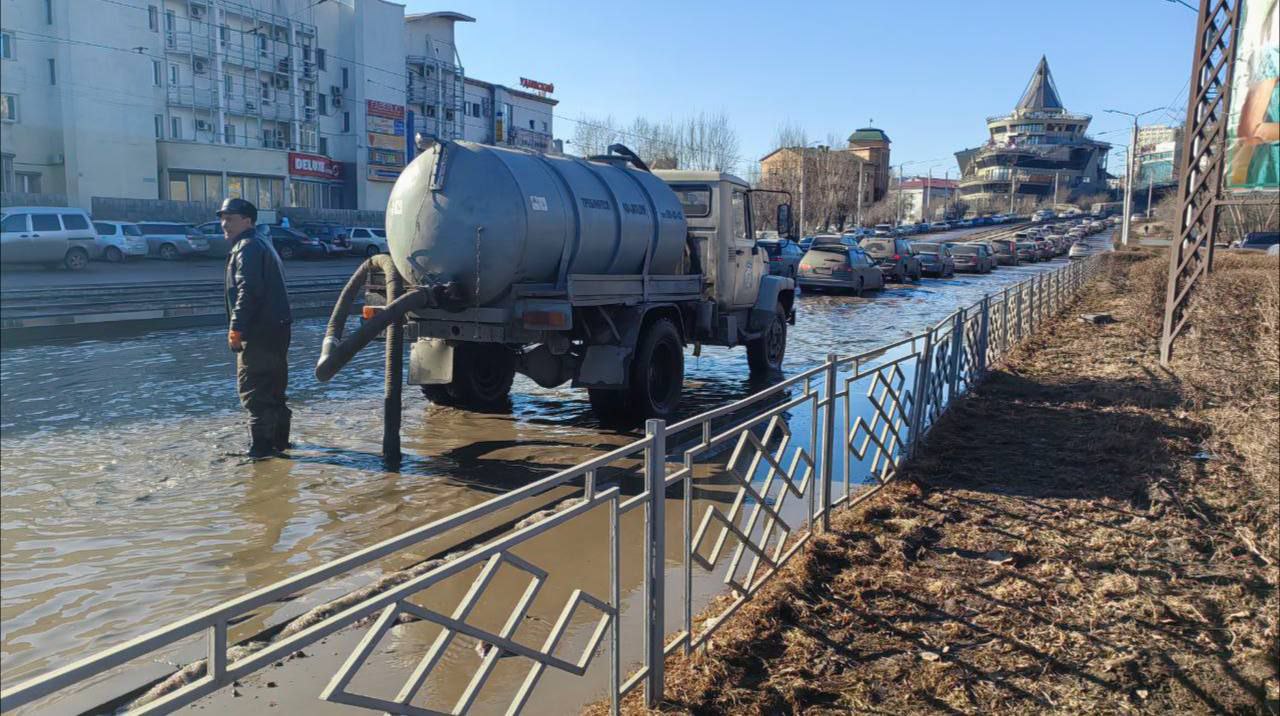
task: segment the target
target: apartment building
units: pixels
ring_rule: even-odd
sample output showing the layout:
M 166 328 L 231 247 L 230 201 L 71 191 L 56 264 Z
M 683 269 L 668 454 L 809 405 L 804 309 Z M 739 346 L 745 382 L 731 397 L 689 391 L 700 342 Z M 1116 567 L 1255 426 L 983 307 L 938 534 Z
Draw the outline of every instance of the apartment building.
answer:
M 383 209 L 395 178 L 414 154 L 413 133 L 448 139 L 463 138 L 546 151 L 551 145 L 554 99 L 467 78 L 455 42 L 454 25 L 475 19 L 452 11 L 405 15 L 403 4 L 376 0 L 48 0 L 41 2 L 7 2 L 0 23 L 0 158 L 4 159 L 0 190 L 13 192 L 66 194 L 69 204 L 91 209 L 93 196 L 211 202 L 228 195 L 248 197 L 264 209 L 290 207 Z

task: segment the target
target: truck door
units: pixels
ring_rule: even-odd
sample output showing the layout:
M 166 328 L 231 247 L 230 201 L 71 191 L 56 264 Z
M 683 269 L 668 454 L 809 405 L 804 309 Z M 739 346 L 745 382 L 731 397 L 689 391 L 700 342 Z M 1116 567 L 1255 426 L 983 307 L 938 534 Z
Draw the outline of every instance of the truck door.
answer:
M 756 250 L 754 236 L 751 225 L 749 203 L 745 190 L 730 186 L 730 211 L 729 221 L 730 229 L 727 262 L 728 273 L 733 277 L 733 286 L 731 303 L 732 307 L 748 307 L 755 304 L 761 277 L 767 272 L 767 260 Z

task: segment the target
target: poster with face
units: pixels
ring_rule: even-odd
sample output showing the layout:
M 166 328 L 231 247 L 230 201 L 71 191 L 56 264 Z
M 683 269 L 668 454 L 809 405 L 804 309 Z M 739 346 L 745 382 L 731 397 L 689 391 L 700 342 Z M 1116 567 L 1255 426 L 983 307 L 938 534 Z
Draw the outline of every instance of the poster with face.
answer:
M 1247 191 L 1280 190 L 1280 43 L 1280 0 L 1242 0 L 1240 25 L 1238 29 L 1235 66 L 1231 90 L 1231 102 L 1228 121 L 1225 189 Z

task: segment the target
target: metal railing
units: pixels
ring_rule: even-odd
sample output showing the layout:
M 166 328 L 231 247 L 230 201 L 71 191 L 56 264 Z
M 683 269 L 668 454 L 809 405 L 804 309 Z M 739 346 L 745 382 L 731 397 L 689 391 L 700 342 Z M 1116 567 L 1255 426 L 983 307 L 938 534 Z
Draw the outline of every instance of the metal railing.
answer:
M 1098 267 L 1096 256 L 1037 275 L 956 312 L 921 333 L 855 356 L 829 355 L 826 361 L 743 399 L 672 424 L 650 419 L 641 439 L 451 515 L 157 629 L 2 691 L 0 707 L 4 711 L 82 690 L 99 679 L 169 656 L 193 639 L 203 640 L 204 663 L 187 667 L 189 679 L 148 702 L 128 705 L 136 713 L 168 712 L 195 701 L 344 629 L 367 630 L 319 696 L 332 702 L 393 713 L 465 713 L 472 707 L 502 656 L 521 657 L 529 667 L 505 701 L 507 714 L 521 712 L 548 668 L 579 677 L 587 676 L 599 651 L 606 656 L 608 695 L 615 713 L 622 698 L 644 684 L 647 704 L 656 704 L 664 690 L 664 657 L 679 649 L 688 654 L 706 641 L 819 531 L 829 529 L 832 510 L 866 500 L 892 481 L 952 402 L 982 380 L 987 371 L 1079 292 Z M 385 558 L 451 540 L 454 552 L 385 588 L 339 604 L 317 621 L 254 643 L 232 630 L 270 604 L 386 565 Z M 557 585 L 569 598 L 540 608 L 558 616 L 533 644 L 525 621 L 546 584 L 557 576 L 516 549 L 573 521 L 581 529 L 600 529 L 606 557 L 590 580 L 598 594 L 577 583 Z M 439 631 L 396 694 L 366 694 L 352 689 L 353 677 L 370 662 L 388 631 L 407 617 L 439 626 Z M 481 642 L 483 654 L 459 696 L 450 705 L 430 709 L 412 704 L 459 635 Z M 502 627 L 485 630 L 468 620 L 500 571 L 523 581 Z M 426 589 L 452 581 L 463 596 L 450 611 L 413 601 Z M 667 527 L 679 519 L 682 546 L 673 551 L 680 568 L 668 570 Z M 643 568 L 638 583 L 625 582 L 621 566 L 637 557 Z M 667 520 L 668 491 L 679 492 L 681 512 Z M 677 611 L 667 610 L 668 587 L 682 595 Z M 559 654 L 566 640 L 582 644 L 574 656 Z M 639 593 L 636 599 L 624 615 L 624 591 Z M 695 594 L 720 593 L 727 587 L 729 599 L 697 598 Z M 467 543 L 477 532 L 485 536 L 479 544 Z

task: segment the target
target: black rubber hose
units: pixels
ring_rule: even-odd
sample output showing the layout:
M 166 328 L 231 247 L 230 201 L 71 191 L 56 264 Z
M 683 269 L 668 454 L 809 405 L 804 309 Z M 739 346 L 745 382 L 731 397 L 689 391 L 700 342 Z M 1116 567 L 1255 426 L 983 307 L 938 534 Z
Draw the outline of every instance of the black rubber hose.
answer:
M 389 465 L 399 465 L 401 458 L 400 433 L 402 413 L 402 389 L 404 321 L 398 318 L 387 328 L 386 343 L 384 401 L 384 413 L 382 449 L 383 461 Z M 395 304 L 403 292 L 403 279 L 388 257 L 384 271 L 386 279 L 386 299 L 389 306 Z
M 386 305 L 371 318 L 367 320 L 347 338 L 336 341 L 330 341 L 330 337 L 326 335 L 326 342 L 322 349 L 321 357 L 316 367 L 315 374 L 318 380 L 326 382 L 347 364 L 355 354 L 389 326 L 400 321 L 408 312 L 432 305 L 431 295 L 427 290 L 417 289 L 400 297 L 390 304 Z

